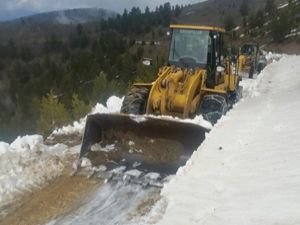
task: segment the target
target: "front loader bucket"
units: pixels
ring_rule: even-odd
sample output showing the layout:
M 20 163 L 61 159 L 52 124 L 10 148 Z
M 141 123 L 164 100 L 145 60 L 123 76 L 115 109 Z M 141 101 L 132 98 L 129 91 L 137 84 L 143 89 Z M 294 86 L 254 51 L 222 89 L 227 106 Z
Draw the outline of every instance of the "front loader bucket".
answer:
M 183 166 L 192 153 L 201 143 L 205 137 L 205 133 L 210 130 L 192 123 L 181 122 L 176 120 L 145 116 L 136 116 L 124 114 L 95 114 L 88 116 L 87 120 L 80 153 L 80 158 L 85 157 L 89 158 L 93 165 L 105 165 L 110 169 L 124 164 L 128 170 L 134 168 L 148 172 L 164 172 L 170 174 L 176 172 L 179 166 Z

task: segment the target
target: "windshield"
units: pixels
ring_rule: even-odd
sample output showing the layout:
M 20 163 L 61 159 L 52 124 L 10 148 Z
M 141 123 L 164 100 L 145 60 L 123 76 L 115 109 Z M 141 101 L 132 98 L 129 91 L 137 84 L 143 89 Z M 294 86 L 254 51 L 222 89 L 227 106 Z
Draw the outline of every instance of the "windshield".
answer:
M 241 54 L 250 55 L 256 54 L 257 50 L 257 47 L 254 45 L 253 45 L 246 44 L 242 46 L 241 50 Z
M 207 59 L 209 40 L 209 31 L 201 30 L 177 29 L 173 30 L 172 38 L 169 55 L 169 61 L 171 64 L 187 66 L 196 65 L 207 65 Z

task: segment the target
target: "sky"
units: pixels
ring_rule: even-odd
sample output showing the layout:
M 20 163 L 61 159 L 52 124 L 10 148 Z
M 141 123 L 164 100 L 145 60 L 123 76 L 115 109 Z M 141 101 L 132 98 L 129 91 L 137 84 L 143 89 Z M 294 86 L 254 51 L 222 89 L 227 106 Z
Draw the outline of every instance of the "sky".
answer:
M 168 0 L 161 0 L 105 0 L 53 0 L 0 0 L 0 20 L 6 20 L 36 13 L 56 10 L 65 9 L 94 7 L 97 8 L 104 8 L 112 10 L 121 13 L 126 8 L 130 9 L 134 6 L 139 6 L 142 10 L 147 6 L 153 9 L 158 5 L 162 4 L 168 1 Z M 179 5 L 184 4 L 182 5 L 204 1 L 202 0 L 169 0 L 172 5 L 179 4 Z

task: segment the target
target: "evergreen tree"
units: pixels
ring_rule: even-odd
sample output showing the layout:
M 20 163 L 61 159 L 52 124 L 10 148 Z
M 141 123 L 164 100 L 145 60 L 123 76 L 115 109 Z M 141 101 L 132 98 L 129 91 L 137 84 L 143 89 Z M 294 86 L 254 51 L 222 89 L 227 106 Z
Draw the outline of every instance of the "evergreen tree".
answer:
M 240 12 L 242 16 L 242 17 L 246 17 L 248 15 L 249 11 L 248 0 L 243 0 L 240 7 Z
M 267 0 L 266 3 L 265 7 L 265 11 L 269 13 L 271 15 L 273 15 L 276 11 L 276 6 L 274 0 Z
M 277 42 L 281 42 L 284 41 L 286 35 L 290 32 L 291 28 L 291 24 L 289 19 L 289 15 L 288 12 L 282 12 L 272 20 L 271 25 L 271 31 L 273 39 Z
M 17 47 L 16 49 L 15 43 L 13 39 L 10 39 L 8 43 L 7 44 L 7 53 L 9 58 L 13 60 L 17 57 Z
M 265 22 L 264 11 L 262 10 L 258 10 L 256 14 L 255 21 L 256 26 L 259 26 L 257 27 L 262 28 Z
M 72 97 L 72 111 L 73 119 L 77 120 L 81 118 L 87 114 L 90 110 L 91 107 L 83 101 L 78 98 L 80 97 L 76 94 L 73 94 Z
M 232 16 L 231 15 L 227 15 L 224 22 L 224 26 L 226 31 L 231 31 L 235 26 L 235 24 Z
M 112 81 L 108 81 L 107 76 L 104 72 L 101 72 L 96 78 L 93 83 L 93 86 L 91 92 L 92 97 L 91 98 L 92 104 L 95 104 L 99 102 L 104 103 L 107 99 L 109 97 L 113 94 L 117 94 L 116 92 L 122 91 L 118 88 L 117 82 L 113 80 Z
M 48 135 L 54 129 L 62 126 L 65 125 L 71 121 L 70 116 L 66 109 L 64 104 L 60 103 L 57 97 L 52 90 L 45 96 L 47 97 L 43 97 L 41 102 L 40 109 L 40 117 L 38 121 L 37 122 L 37 128 L 38 132 L 44 135 Z
M 259 10 L 255 13 L 257 14 L 252 14 L 249 18 L 249 27 L 253 29 L 253 28 L 257 27 L 262 28 L 265 22 L 264 12 L 263 10 Z
M 178 5 L 176 5 L 174 10 L 175 12 L 175 17 L 178 17 L 180 15 L 181 11 L 180 6 Z

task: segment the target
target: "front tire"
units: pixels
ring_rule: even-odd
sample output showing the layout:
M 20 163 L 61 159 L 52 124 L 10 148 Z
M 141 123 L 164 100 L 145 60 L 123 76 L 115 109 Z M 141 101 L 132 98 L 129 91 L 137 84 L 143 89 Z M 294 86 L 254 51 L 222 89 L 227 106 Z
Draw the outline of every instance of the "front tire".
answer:
M 147 103 L 149 94 L 149 89 L 145 88 L 139 88 L 133 87 L 128 93 L 125 97 L 121 108 L 121 113 L 131 114 L 140 115 L 145 114 L 146 110 Z
M 212 125 L 216 124 L 219 119 L 224 115 L 225 115 L 228 110 L 228 105 L 226 100 L 224 96 L 215 94 L 208 94 L 204 96 L 200 106 L 200 112 L 205 120 L 207 120 L 212 123 Z

